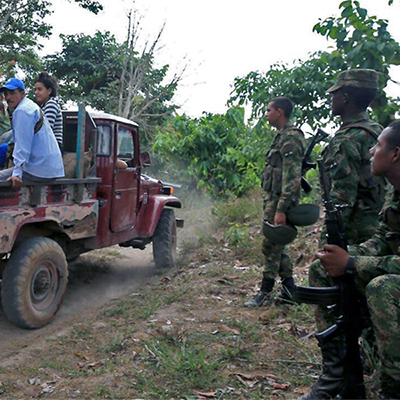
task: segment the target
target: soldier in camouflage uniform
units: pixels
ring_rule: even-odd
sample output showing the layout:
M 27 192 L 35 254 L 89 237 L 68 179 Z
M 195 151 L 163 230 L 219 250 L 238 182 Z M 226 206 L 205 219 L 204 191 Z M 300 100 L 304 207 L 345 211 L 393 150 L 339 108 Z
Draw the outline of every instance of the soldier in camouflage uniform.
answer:
M 332 96 L 332 114 L 341 116 L 342 125 L 322 154 L 331 186 L 330 192 L 333 204 L 341 207 L 346 237 L 349 244 L 360 243 L 370 238 L 375 232 L 378 222 L 378 215 L 384 203 L 385 189 L 385 180 L 381 177 L 375 177 L 371 174 L 369 149 L 375 145 L 377 137 L 382 130 L 381 126 L 369 120 L 366 110 L 374 98 L 377 92 L 377 73 L 373 70 L 356 69 L 343 72 L 339 75 L 336 84 L 327 90 Z M 325 229 L 322 233 L 322 243 L 325 236 Z
M 278 130 L 272 142 L 271 147 L 266 156 L 266 166 L 263 173 L 263 188 L 265 192 L 264 205 L 264 219 L 273 225 L 286 225 L 286 213 L 298 204 L 301 194 L 301 184 L 302 161 L 306 145 L 303 133 L 300 129 L 296 128 L 290 120 L 291 113 L 293 108 L 292 102 L 287 97 L 279 97 L 274 99 L 268 104 L 267 113 L 268 122 Z M 295 287 L 292 273 L 293 267 L 284 245 L 273 243 L 265 237 L 262 247 L 262 251 L 265 257 L 265 266 L 260 291 L 253 299 L 245 303 L 245 307 L 255 307 L 262 306 L 270 296 L 278 273 L 283 283 L 283 292 L 281 296 L 284 300 L 289 298 L 288 293 Z
M 372 238 L 362 244 L 350 246 L 349 253 L 335 245 L 326 245 L 316 253 L 318 260 L 310 266 L 310 283 L 314 286 L 324 287 L 333 285 L 332 279 L 349 273 L 354 276 L 358 289 L 365 298 L 368 305 L 370 320 L 376 339 L 380 364 L 381 399 L 400 399 L 400 348 L 399 343 L 400 321 L 400 121 L 396 121 L 382 132 L 376 145 L 371 149 L 372 163 L 372 173 L 377 176 L 386 177 L 394 187 L 382 210 L 380 224 Z M 303 396 L 300 400 L 329 399 L 339 394 L 343 386 L 344 358 L 343 337 L 340 336 L 321 348 L 324 362 L 323 373 L 308 395 Z M 318 330 L 322 331 L 336 322 L 333 315 L 326 307 L 318 306 L 316 316 Z

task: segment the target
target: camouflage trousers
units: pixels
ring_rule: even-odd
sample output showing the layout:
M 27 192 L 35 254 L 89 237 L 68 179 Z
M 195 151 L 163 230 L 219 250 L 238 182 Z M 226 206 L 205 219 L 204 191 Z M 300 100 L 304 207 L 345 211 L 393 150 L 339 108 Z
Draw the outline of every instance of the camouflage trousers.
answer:
M 265 259 L 265 264 L 263 274 L 265 278 L 275 279 L 279 275 L 283 281 L 283 279 L 292 277 L 293 271 L 293 266 L 291 260 L 289 256 L 285 250 L 285 246 L 274 244 L 265 238 L 262 244 L 262 251 L 264 255 Z
M 357 271 L 356 284 L 361 294 L 365 296 L 373 329 L 381 365 L 381 375 L 388 376 L 396 381 L 400 381 L 400 256 L 375 257 L 371 256 L 360 256 L 356 258 Z M 333 280 L 329 277 L 319 261 L 315 261 L 309 268 L 309 285 L 317 287 L 334 286 Z M 316 319 L 318 331 L 321 331 L 332 325 L 335 321 L 334 315 L 324 306 L 316 306 Z
M 273 243 L 265 237 L 262 243 L 262 250 L 265 260 L 265 264 L 263 273 L 263 277 L 271 279 L 275 279 L 279 275 L 282 280 L 286 278 L 291 278 L 293 274 L 293 265 L 290 258 L 285 249 L 285 245 L 280 245 Z M 273 224 L 278 200 L 279 199 L 272 199 L 264 200 L 264 219 Z

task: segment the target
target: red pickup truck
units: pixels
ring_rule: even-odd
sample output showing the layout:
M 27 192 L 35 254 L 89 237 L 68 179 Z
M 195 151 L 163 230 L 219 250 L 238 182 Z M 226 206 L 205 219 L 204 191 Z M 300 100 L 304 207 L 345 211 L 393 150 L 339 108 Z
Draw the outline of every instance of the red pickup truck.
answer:
M 16 189 L 12 189 L 9 182 L 0 182 L 0 255 L 1 299 L 4 312 L 8 319 L 18 326 L 24 328 L 38 328 L 50 322 L 60 308 L 67 285 L 68 273 L 68 260 L 72 260 L 85 252 L 114 245 L 144 249 L 147 244 L 152 243 L 156 268 L 169 268 L 175 266 L 177 227 L 183 227 L 183 221 L 175 218 L 174 208 L 181 208 L 181 201 L 172 194 L 173 188 L 143 174 L 143 167 L 150 163 L 149 153 L 140 153 L 140 145 L 138 125 L 130 120 L 103 113 L 87 113 L 81 105 L 78 112 L 64 112 L 64 163 L 66 167 L 66 176 L 51 183 L 26 185 Z

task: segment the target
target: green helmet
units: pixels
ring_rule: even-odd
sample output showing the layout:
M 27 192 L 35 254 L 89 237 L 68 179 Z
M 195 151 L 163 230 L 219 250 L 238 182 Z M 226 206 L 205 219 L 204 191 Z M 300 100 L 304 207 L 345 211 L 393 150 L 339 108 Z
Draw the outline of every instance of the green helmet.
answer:
M 289 211 L 286 212 L 287 222 L 292 225 L 297 226 L 306 226 L 315 224 L 318 221 L 320 213 L 320 207 L 315 204 L 300 204 Z
M 293 241 L 297 235 L 297 230 L 294 226 L 288 225 L 280 225 L 276 226 L 271 224 L 267 221 L 263 219 L 263 228 L 262 230 L 265 237 L 275 244 L 285 245 Z

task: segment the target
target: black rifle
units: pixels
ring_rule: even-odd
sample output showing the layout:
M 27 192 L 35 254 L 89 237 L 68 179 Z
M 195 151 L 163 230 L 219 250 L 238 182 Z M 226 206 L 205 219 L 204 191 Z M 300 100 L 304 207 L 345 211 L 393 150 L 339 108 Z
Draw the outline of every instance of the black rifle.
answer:
M 336 324 L 321 332 L 316 335 L 318 341 L 321 346 L 337 337 L 344 335 L 345 347 L 344 370 L 344 387 L 336 399 L 366 399 L 363 375 L 363 369 L 360 354 L 359 339 L 363 325 L 362 301 L 358 293 L 353 276 L 348 273 L 343 276 L 334 280 L 338 286 L 329 288 L 319 288 L 297 287 L 294 300 L 300 303 L 316 304 L 330 306 L 334 305 L 342 313 L 337 319 Z M 347 251 L 347 244 L 340 209 L 332 203 L 329 184 L 325 169 L 325 165 L 322 159 L 317 160 L 319 170 L 323 204 L 325 208 L 326 239 L 329 244 L 335 244 Z
M 311 154 L 315 145 L 330 135 L 324 131 L 320 127 L 316 133 L 313 137 L 303 158 L 302 165 L 302 171 L 301 186 L 305 193 L 311 193 L 312 187 L 308 181 L 306 180 L 305 175 L 309 169 L 316 169 L 316 164 L 311 161 Z

